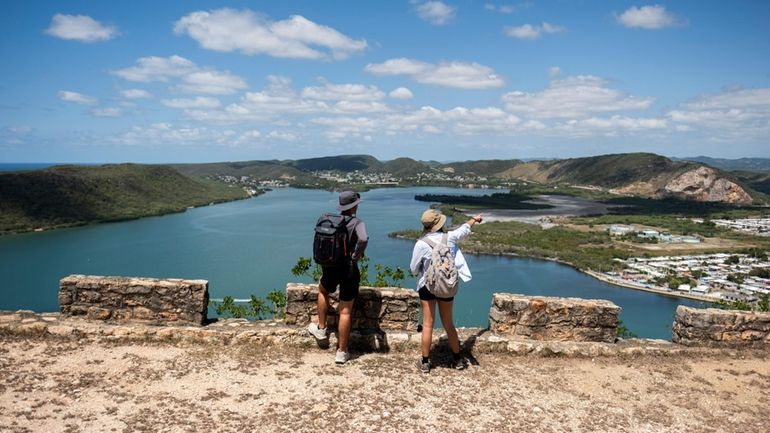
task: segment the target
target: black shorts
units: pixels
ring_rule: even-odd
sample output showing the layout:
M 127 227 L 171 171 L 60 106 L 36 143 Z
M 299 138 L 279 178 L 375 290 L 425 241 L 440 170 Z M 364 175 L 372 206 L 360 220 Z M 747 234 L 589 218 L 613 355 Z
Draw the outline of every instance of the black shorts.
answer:
M 454 297 L 445 298 L 441 298 L 437 297 L 430 292 L 427 288 L 423 286 L 423 287 L 418 290 L 419 299 L 425 301 L 437 300 L 444 302 L 449 302 L 454 300 Z
M 344 301 L 352 301 L 358 296 L 360 283 L 360 273 L 356 262 L 351 264 L 337 267 L 324 267 L 320 283 L 323 288 L 329 293 L 334 293 L 337 289 L 338 285 L 340 288 L 339 300 Z

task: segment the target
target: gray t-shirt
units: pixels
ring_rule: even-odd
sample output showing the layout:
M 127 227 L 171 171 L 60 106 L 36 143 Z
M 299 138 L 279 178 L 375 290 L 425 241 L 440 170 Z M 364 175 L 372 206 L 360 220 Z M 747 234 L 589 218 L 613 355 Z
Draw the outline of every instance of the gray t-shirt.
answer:
M 368 241 L 368 235 L 363 221 L 356 217 L 350 219 L 347 225 L 348 237 L 349 235 L 348 241 L 352 241 L 353 233 L 355 232 L 357 239 L 356 245 L 351 258 L 356 261 L 363 257 Z

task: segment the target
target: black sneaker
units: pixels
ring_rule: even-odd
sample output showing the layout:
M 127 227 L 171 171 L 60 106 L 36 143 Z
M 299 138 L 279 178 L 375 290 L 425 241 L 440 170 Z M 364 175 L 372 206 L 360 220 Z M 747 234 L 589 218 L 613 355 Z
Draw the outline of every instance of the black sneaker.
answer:
M 468 362 L 466 358 L 464 357 L 459 358 L 461 359 L 453 360 L 452 363 L 452 367 L 456 370 L 465 370 L 468 366 Z
M 423 363 L 421 359 L 418 359 L 416 363 L 416 368 L 417 366 L 418 370 L 424 374 L 428 374 L 430 371 L 430 363 L 428 362 L 424 362 Z

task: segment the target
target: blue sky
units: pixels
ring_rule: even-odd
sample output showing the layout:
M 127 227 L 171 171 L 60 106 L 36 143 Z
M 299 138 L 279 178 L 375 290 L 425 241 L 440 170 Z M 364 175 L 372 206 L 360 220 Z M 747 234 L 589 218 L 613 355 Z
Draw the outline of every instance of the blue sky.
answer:
M 684 1 L 653 3 L 618 1 L 541 1 L 519 2 L 477 1 L 130 1 L 29 1 L 8 3 L 0 19 L 4 35 L 0 42 L 0 162 L 187 162 L 296 158 L 365 152 L 384 160 L 406 155 L 418 159 L 548 158 L 645 151 L 672 156 L 770 157 L 770 1 Z

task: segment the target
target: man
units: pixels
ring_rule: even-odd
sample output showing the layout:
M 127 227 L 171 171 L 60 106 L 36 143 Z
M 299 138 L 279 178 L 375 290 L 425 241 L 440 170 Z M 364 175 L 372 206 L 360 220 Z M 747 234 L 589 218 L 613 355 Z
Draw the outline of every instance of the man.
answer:
M 319 285 L 317 303 L 319 324 L 311 322 L 307 330 L 319 341 L 328 340 L 326 321 L 329 304 L 329 293 L 333 293 L 340 287 L 338 314 L 338 346 L 335 358 L 336 364 L 343 364 L 349 360 L 348 344 L 351 328 L 351 317 L 353 304 L 359 292 L 360 276 L 357 261 L 363 256 L 368 240 L 364 222 L 355 216 L 361 199 L 358 193 L 351 191 L 343 191 L 339 197 L 337 208 L 347 220 L 347 244 L 353 251 L 343 265 L 338 266 L 322 267 L 323 272 Z

